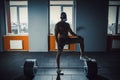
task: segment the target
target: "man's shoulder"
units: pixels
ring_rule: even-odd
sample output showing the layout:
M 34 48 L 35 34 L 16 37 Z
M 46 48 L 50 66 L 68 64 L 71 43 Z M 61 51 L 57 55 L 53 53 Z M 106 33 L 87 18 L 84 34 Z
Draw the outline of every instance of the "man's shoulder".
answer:
M 68 22 L 64 22 L 60 21 L 55 24 L 70 24 Z
M 59 24 L 62 22 L 60 21 L 58 22 L 56 23 Z
M 59 22 L 56 23 L 56 26 L 58 26 L 62 24 L 60 20 Z

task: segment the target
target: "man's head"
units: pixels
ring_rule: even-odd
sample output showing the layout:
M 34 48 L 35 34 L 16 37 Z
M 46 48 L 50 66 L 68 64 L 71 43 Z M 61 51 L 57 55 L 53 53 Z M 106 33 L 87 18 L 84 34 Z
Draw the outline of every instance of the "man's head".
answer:
M 60 17 L 62 21 L 67 21 L 67 16 L 65 12 L 62 12 L 61 15 L 61 17 Z

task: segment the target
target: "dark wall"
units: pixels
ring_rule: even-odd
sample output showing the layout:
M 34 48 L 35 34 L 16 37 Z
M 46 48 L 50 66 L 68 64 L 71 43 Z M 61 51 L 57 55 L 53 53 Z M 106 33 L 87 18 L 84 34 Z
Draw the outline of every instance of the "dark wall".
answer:
M 82 35 L 84 37 L 85 41 L 85 51 L 105 51 L 106 49 L 106 43 L 107 33 L 108 15 L 108 11 L 107 7 L 108 1 L 106 0 L 76 0 L 76 17 L 77 15 L 76 20 L 77 34 Z M 77 49 L 78 51 L 78 48 Z
M 4 0 L 0 0 L 0 52 L 4 51 L 3 50 L 3 41 L 2 36 L 5 35 L 5 28 L 6 30 L 5 21 L 5 9 L 3 8 L 5 8 L 4 4 Z

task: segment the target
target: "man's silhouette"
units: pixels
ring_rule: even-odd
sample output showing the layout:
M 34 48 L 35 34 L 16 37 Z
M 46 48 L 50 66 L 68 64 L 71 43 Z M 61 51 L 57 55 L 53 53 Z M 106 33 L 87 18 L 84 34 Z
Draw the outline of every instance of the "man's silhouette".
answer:
M 84 39 L 80 36 L 79 36 L 73 32 L 71 28 L 70 27 L 69 23 L 65 22 L 67 21 L 67 16 L 65 12 L 62 12 L 61 15 L 60 19 L 61 17 L 61 21 L 58 22 L 55 26 L 55 37 L 58 47 L 57 55 L 56 55 L 57 69 L 57 73 L 60 73 L 61 72 L 60 67 L 60 60 L 61 52 L 62 52 L 65 45 L 66 44 L 76 43 L 80 43 L 81 53 L 81 57 L 79 58 L 84 59 L 88 58 L 87 57 L 86 55 L 85 57 L 84 48 Z M 68 34 L 69 32 L 73 37 L 74 35 L 74 38 L 70 38 Z

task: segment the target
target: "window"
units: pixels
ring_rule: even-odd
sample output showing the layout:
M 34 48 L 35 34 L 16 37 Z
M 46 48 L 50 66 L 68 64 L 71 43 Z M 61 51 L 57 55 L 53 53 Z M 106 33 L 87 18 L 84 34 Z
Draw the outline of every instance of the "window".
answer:
M 108 34 L 112 34 L 115 35 L 116 34 L 120 34 L 120 1 L 109 1 L 109 8 L 108 21 Z
M 60 22 L 60 16 L 61 12 L 66 12 L 67 16 L 67 21 L 70 25 L 72 30 L 74 31 L 74 21 L 75 21 L 73 16 L 74 14 L 74 8 L 73 10 L 74 6 L 73 8 L 74 5 L 74 1 L 72 0 L 50 0 L 50 31 L 49 31 L 51 35 L 54 35 L 54 29 L 55 25 L 59 20 Z
M 74 25 L 75 21 L 74 12 L 75 14 L 74 7 L 75 9 L 74 4 L 74 0 L 50 0 L 49 10 L 50 12 L 49 17 L 50 15 L 49 22 L 50 22 L 49 25 L 50 25 L 49 28 L 49 37 L 50 35 L 49 42 L 49 50 L 56 50 L 57 49 L 57 45 L 55 39 L 54 33 L 54 29 L 56 24 L 57 23 L 61 20 L 60 17 L 61 12 L 66 12 L 67 16 L 67 22 L 69 23 L 72 30 L 75 31 L 75 23 Z M 71 49 L 72 51 L 71 46 L 74 50 L 74 45 L 65 45 L 64 48 L 64 50 L 70 50 Z
M 28 34 L 28 14 L 27 5 L 27 1 L 9 1 L 7 0 L 6 3 L 6 10 L 7 14 L 6 18 L 7 20 L 7 24 L 6 33 L 9 34 L 15 34 L 13 35 L 18 34 Z

